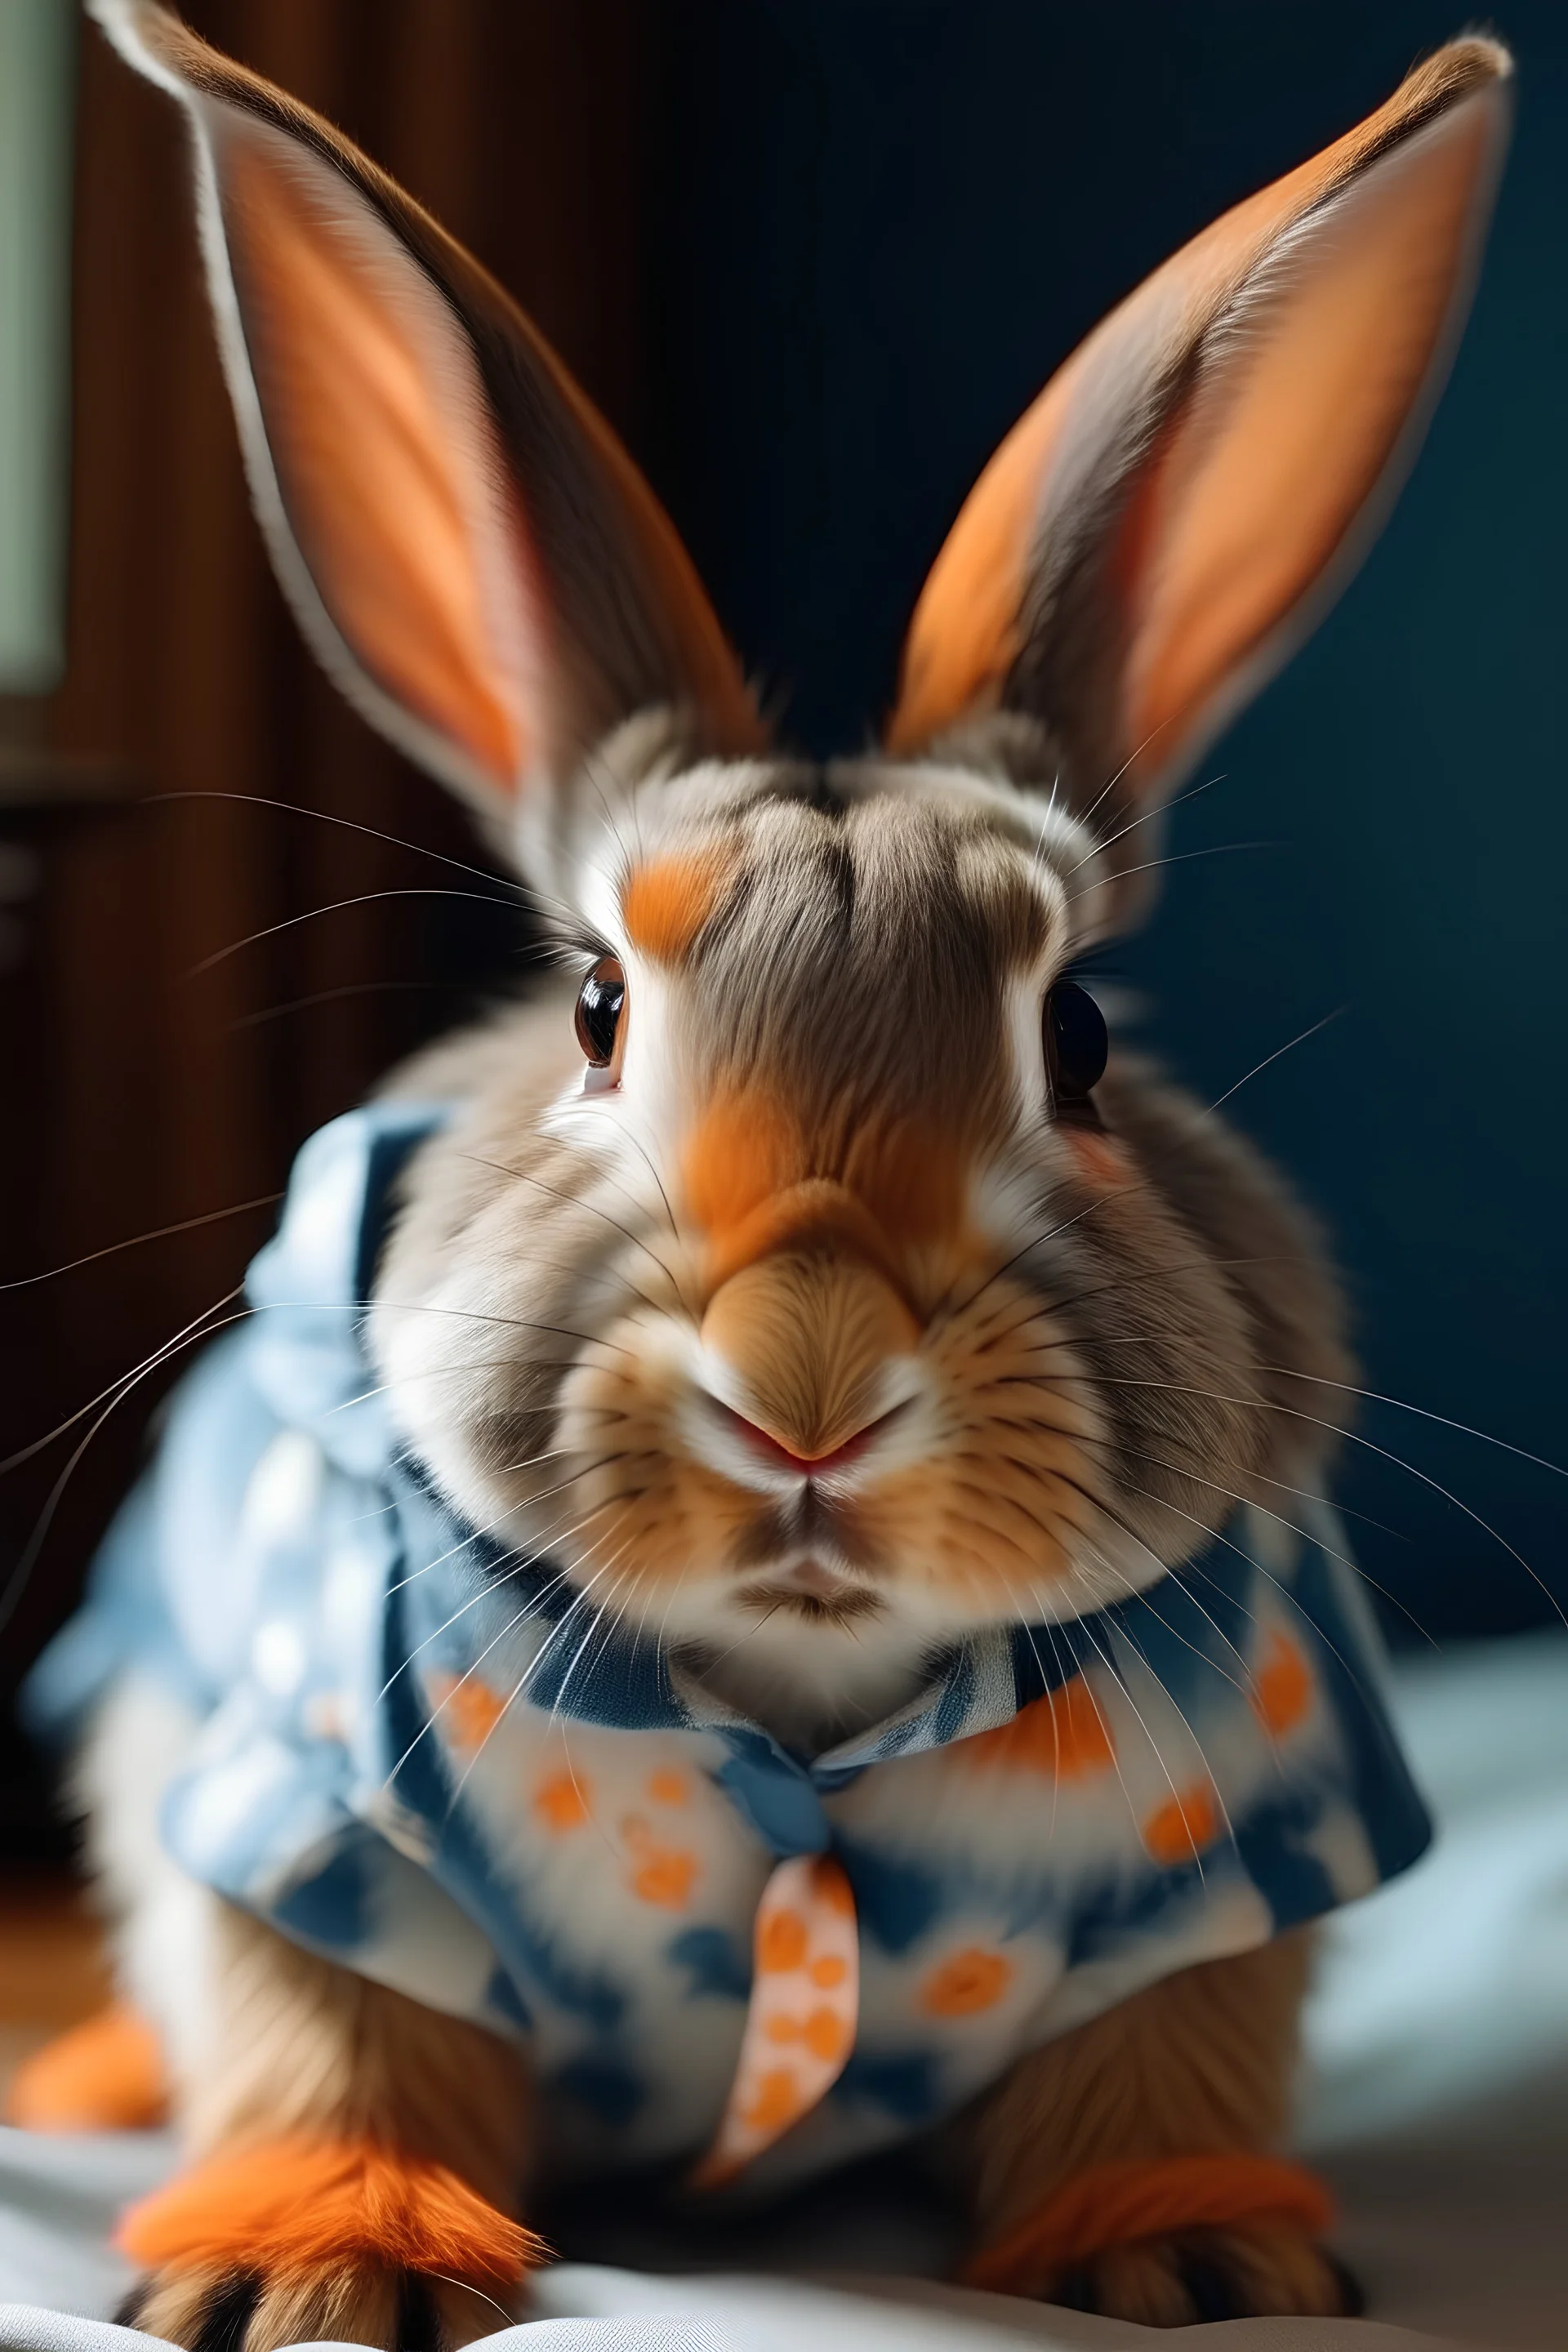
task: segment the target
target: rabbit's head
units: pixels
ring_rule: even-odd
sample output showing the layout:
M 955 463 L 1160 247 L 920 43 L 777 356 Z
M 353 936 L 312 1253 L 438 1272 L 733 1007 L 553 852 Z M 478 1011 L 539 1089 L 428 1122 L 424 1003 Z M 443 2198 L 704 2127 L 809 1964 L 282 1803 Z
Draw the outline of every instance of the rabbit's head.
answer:
M 570 978 L 468 1049 L 455 1124 L 422 1158 L 378 1284 L 374 1339 L 402 1433 L 469 1519 L 549 1552 L 600 1603 L 713 1663 L 729 1654 L 830 1717 L 884 1703 L 935 1645 L 986 1623 L 1075 1617 L 1181 1568 L 1249 1496 L 1290 1514 L 1288 1489 L 1311 1483 L 1331 1414 L 1299 1376 L 1339 1370 L 1337 1307 L 1300 1221 L 1243 1145 L 1118 1055 L 1072 962 L 1138 912 L 1163 803 L 1205 742 L 1294 643 L 1363 547 L 1411 452 L 1462 318 L 1507 125 L 1509 59 L 1479 38 L 1440 51 L 1357 131 L 1216 222 L 1120 306 L 1059 372 L 982 475 L 920 597 L 882 751 L 823 767 L 778 754 L 673 529 L 608 429 L 508 298 L 417 207 L 318 120 L 207 50 L 150 0 L 98 0 L 98 15 L 132 61 L 178 93 L 193 121 L 208 274 L 258 510 L 301 625 L 367 718 L 478 805 L 563 933 Z

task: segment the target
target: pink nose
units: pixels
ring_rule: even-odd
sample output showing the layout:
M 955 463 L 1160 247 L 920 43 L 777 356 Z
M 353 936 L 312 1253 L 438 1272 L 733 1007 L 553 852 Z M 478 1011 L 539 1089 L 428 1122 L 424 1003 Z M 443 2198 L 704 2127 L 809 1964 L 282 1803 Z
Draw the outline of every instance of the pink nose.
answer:
M 804 1475 L 819 1475 L 847 1465 L 865 1454 L 903 1412 L 901 1404 L 875 1418 L 828 1449 L 816 1454 L 803 1454 L 788 1447 L 758 1424 L 714 1400 L 715 1408 L 729 1427 L 765 1461 Z

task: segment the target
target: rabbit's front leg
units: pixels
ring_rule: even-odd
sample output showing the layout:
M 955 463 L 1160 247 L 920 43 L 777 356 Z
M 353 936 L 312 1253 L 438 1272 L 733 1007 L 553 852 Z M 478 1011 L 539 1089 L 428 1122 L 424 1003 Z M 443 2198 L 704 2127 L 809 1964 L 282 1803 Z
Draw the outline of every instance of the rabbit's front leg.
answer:
M 191 2156 L 185 2170 L 124 2216 L 120 2242 L 147 2272 L 120 2316 L 193 2351 L 258 2352 L 320 2337 L 373 2347 L 459 2345 L 507 2324 L 538 2242 L 514 2218 L 525 2153 L 526 2085 L 519 2056 L 491 2035 L 300 1951 L 256 1921 L 225 1907 L 215 1940 L 213 2011 L 201 2062 L 179 2101 Z
M 1022 2060 L 966 2119 L 960 2158 L 974 2193 L 976 2252 L 964 2273 L 970 2283 L 1152 2326 L 1243 2315 L 1343 2314 L 1360 2307 L 1353 2281 L 1319 2240 L 1329 2217 L 1328 2198 L 1310 2174 L 1273 2155 L 1285 2128 L 1309 1940 L 1299 1933 L 1247 1954 L 1200 1965 L 1173 1976 Z

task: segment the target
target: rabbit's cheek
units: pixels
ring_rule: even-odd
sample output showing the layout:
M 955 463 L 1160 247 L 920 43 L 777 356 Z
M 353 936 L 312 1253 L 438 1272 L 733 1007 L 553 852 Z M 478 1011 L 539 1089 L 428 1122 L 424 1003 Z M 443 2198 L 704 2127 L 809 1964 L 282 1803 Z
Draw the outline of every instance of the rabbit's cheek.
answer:
M 679 1411 L 687 1379 L 670 1344 L 670 1328 L 640 1329 L 631 1323 L 617 1327 L 617 1341 L 627 1351 L 578 1363 L 564 1384 L 556 1440 L 576 1465 L 561 1523 L 569 1531 L 558 1547 L 579 1574 L 612 1565 L 631 1589 L 717 1570 L 754 1514 L 757 1501 L 687 1451 L 680 1438 Z
M 1137 1181 L 1135 1165 L 1129 1152 L 1116 1138 L 1095 1127 L 1068 1125 L 1061 1131 L 1077 1174 L 1098 1192 L 1116 1191 Z

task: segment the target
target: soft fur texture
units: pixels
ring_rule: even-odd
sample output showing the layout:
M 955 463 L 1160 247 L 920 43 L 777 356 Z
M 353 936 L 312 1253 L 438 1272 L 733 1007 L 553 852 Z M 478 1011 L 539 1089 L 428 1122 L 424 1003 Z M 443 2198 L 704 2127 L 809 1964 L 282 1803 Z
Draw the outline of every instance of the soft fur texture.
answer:
M 595 1606 L 652 1621 L 690 1669 L 784 1738 L 814 1748 L 910 1697 L 934 1649 L 984 1625 L 1071 1619 L 1179 1572 L 1249 1499 L 1284 1518 L 1325 1476 L 1345 1355 L 1340 1304 L 1310 1225 L 1248 1147 L 1120 1048 L 1089 1101 L 1058 1087 L 1042 1045 L 1042 1006 L 1068 967 L 1137 907 L 1171 785 L 1342 577 L 1411 448 L 1461 316 L 1507 123 L 1507 56 L 1485 40 L 1454 44 L 1350 138 L 1215 225 L 1117 312 L 1058 378 L 984 478 L 921 602 L 888 752 L 819 768 L 776 755 L 675 533 L 613 436 L 500 289 L 336 132 L 203 47 L 152 0 L 96 0 L 110 35 L 189 115 L 213 301 L 263 525 L 304 627 L 365 714 L 472 799 L 563 929 L 563 984 L 402 1076 L 460 1108 L 416 1161 L 374 1293 L 373 1340 L 402 1434 L 469 1521 L 555 1555 Z M 317 2332 L 370 2343 L 482 2333 L 528 2250 L 510 2223 L 529 2156 L 524 2067 L 511 2051 L 206 1906 L 195 2027 L 174 2058 L 199 2172 L 132 2233 L 158 2271 L 137 2313 L 157 2333 L 267 2347 Z M 1016 2067 L 955 2141 L 982 2246 L 999 2243 L 1088 2167 L 1260 2154 L 1281 2132 L 1304 1958 L 1290 1943 L 1178 1975 Z M 1179 2228 L 1017 2281 L 1136 2319 L 1338 2308 L 1342 2288 L 1298 2207 L 1262 2213 L 1238 2162 L 1236 2222 Z M 289 2165 L 355 2207 L 342 2262 L 279 2240 Z M 605 958 L 628 989 L 613 1055 L 584 1076 L 572 996 Z M 95 1778 L 111 1790 L 118 1735 L 103 1723 Z

